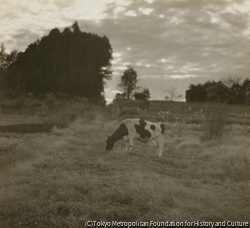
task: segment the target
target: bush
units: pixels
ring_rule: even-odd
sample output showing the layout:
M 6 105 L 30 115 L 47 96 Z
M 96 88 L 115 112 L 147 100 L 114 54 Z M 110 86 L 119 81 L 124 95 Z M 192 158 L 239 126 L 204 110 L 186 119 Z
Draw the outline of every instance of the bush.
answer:
M 203 114 L 201 114 L 202 116 L 203 121 L 201 123 L 202 135 L 201 139 L 203 140 L 201 141 L 208 140 L 217 139 L 221 137 L 222 137 L 226 123 L 227 118 L 227 114 L 225 110 L 225 105 L 218 104 L 212 103 L 214 104 L 208 104 Z

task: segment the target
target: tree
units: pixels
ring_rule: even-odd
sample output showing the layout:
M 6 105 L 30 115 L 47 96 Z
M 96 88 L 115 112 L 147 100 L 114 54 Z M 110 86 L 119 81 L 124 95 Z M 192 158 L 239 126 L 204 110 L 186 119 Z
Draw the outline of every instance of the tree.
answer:
M 121 80 L 119 85 L 117 86 L 126 94 L 126 98 L 128 99 L 132 99 L 132 95 L 134 90 L 135 90 L 137 82 L 137 73 L 133 68 L 132 66 L 128 66 L 128 67 L 123 73 L 120 80 Z
M 171 101 L 175 101 L 181 99 L 183 96 L 176 91 L 176 88 L 172 87 L 171 88 L 163 91 L 163 92 L 167 92 L 167 94 L 169 94 L 164 97 L 166 99 L 164 100 Z
M 5 51 L 5 48 L 4 43 L 1 43 L 0 58 L 0 90 L 4 90 L 2 89 L 6 88 L 6 73 L 7 69 L 11 64 L 15 62 L 17 55 L 17 51 L 12 51 L 11 54 L 7 54 Z
M 6 56 L 5 50 L 4 43 L 1 43 L 0 58 L 0 67 L 2 70 L 6 70 L 8 64 L 7 63 L 7 59 L 6 61 L 7 57 L 7 54 Z
M 134 94 L 134 98 L 137 100 L 142 100 L 144 101 L 149 99 L 150 97 L 150 93 L 148 88 L 143 88 L 143 90 L 139 92 L 135 92 Z
M 245 104 L 250 104 L 250 80 L 248 79 L 246 79 L 243 83 L 244 94 L 245 98 Z
M 249 79 L 245 79 L 241 86 L 239 83 L 234 83 L 231 88 L 231 89 L 234 93 L 234 97 L 232 103 L 239 104 L 250 104 L 250 81 Z
M 240 104 L 245 104 L 245 99 L 244 90 L 243 86 L 242 86 L 237 83 L 233 83 L 233 84 L 230 89 L 234 92 L 234 95 L 231 101 L 231 103 Z
M 8 86 L 13 89 L 18 87 L 22 88 L 24 92 L 30 92 L 37 96 L 44 93 L 63 93 L 75 96 L 82 96 L 87 98 L 94 103 L 104 99 L 103 97 L 104 87 L 104 79 L 111 79 L 111 72 L 112 48 L 108 38 L 89 33 L 81 32 L 77 22 L 75 22 L 71 27 L 65 28 L 63 32 L 56 28 L 52 29 L 47 36 L 45 36 L 28 46 L 24 52 L 18 54 L 17 59 L 8 69 Z
M 4 47 L 4 43 L 1 44 L 0 57 L 0 90 L 3 90 L 4 86 L 5 74 L 5 70 L 7 66 L 6 57 L 5 49 Z

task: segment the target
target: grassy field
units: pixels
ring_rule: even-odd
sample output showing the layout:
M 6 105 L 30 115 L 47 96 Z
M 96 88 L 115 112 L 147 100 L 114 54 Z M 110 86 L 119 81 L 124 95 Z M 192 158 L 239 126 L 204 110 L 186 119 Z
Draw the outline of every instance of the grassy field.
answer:
M 124 153 L 124 143 L 117 143 L 111 152 L 105 152 L 105 138 L 113 132 L 119 123 L 117 120 L 108 119 L 103 115 L 93 115 L 94 111 L 89 109 L 89 114 L 79 115 L 75 120 L 67 121 L 67 126 L 63 128 L 54 127 L 51 132 L 23 133 L 4 132 L 0 133 L 0 227 L 84 227 L 85 221 L 91 220 L 100 221 L 175 221 L 228 221 L 250 221 L 250 153 L 249 148 L 250 126 L 242 124 L 234 124 L 226 125 L 222 137 L 216 140 L 202 141 L 202 130 L 200 124 L 172 123 L 166 123 L 165 143 L 162 158 L 156 157 L 156 149 L 136 141 L 131 153 Z M 10 124 L 31 123 L 37 119 L 36 123 L 53 122 L 53 118 L 41 115 L 30 116 L 20 113 L 16 114 L 4 113 L 3 118 Z M 97 108 L 94 113 L 100 113 Z

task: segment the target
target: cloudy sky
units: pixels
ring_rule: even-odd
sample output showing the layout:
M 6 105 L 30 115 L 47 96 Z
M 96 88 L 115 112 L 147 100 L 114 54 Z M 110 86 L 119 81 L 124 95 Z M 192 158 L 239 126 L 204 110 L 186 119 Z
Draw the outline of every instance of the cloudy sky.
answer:
M 50 30 L 56 27 L 62 30 L 77 21 L 81 31 L 95 33 L 101 36 L 108 36 L 113 50 L 113 58 L 112 65 L 113 73 L 112 80 L 108 81 L 105 90 L 106 98 L 109 102 L 117 91 L 120 76 L 129 64 L 137 71 L 139 80 L 138 85 L 149 88 L 151 95 L 151 99 L 163 99 L 167 94 L 163 91 L 173 87 L 185 97 L 185 92 L 191 84 L 203 83 L 208 80 L 218 81 L 224 78 L 230 77 L 250 78 L 250 0 L 114 0 L 0 0 L 0 43 L 4 42 L 7 53 L 13 50 L 24 51 L 29 44 L 48 34 Z

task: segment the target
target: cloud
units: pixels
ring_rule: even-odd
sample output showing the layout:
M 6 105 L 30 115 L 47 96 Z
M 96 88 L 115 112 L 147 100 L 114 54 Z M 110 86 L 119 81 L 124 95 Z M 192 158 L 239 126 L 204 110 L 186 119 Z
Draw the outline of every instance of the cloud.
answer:
M 32 36 L 25 41 L 13 41 L 12 36 L 17 33 L 22 29 L 31 30 L 26 34 L 35 33 L 39 34 L 40 38 L 48 33 L 52 29 L 56 27 L 61 29 L 70 26 L 77 20 L 88 20 L 96 22 L 104 18 L 105 16 L 104 9 L 106 3 L 113 0 L 92 0 L 94 1 L 76 0 L 69 1 L 65 0 L 57 0 L 53 1 L 43 0 L 21 0 L 23 1 L 10 0 L 6 1 L 0 0 L 1 9 L 0 14 L 1 26 L 0 30 L 1 42 L 5 42 L 7 51 L 15 50 L 23 51 L 30 43 L 34 41 Z
M 187 74 L 183 75 L 174 75 L 169 78 L 178 79 L 190 78 L 197 77 L 197 75 Z
M 233 4 L 227 1 L 213 2 L 184 1 L 180 2 L 168 1 L 154 1 L 149 6 L 153 9 L 149 15 L 140 14 L 142 7 L 149 7 L 147 2 L 137 1 L 128 5 L 126 10 L 135 12 L 137 16 L 132 18 L 122 14 L 114 21 L 108 20 L 103 20 L 102 28 L 109 27 L 116 34 L 110 34 L 110 38 L 112 45 L 116 51 L 123 53 L 123 62 L 129 62 L 135 66 L 139 76 L 145 81 L 155 79 L 147 85 L 157 84 L 156 80 L 166 84 L 169 79 L 185 79 L 185 81 L 214 80 L 231 75 L 239 76 L 244 78 L 249 77 L 250 66 L 247 62 L 250 56 L 249 49 L 249 36 L 246 35 L 250 29 L 249 22 L 249 11 L 239 13 Z M 131 47 L 131 51 L 127 53 L 125 47 Z M 189 83 L 184 87 L 188 88 Z
M 59 10 L 65 9 L 73 6 L 73 8 L 76 3 L 76 1 L 74 0 L 69 1 L 67 0 L 55 0 L 54 2 L 55 6 L 57 6 Z
M 115 91 L 118 76 L 126 69 L 127 64 L 134 66 L 141 84 L 152 89 L 153 97 L 163 97 L 157 88 L 170 85 L 178 87 L 183 92 L 191 83 L 222 78 L 231 75 L 244 78 L 249 77 L 250 67 L 249 61 L 250 53 L 249 45 L 250 41 L 250 1 L 234 2 L 225 0 L 219 1 L 190 1 L 126 0 L 115 1 L 111 0 L 96 0 L 90 1 L 76 0 L 72 1 L 62 0 L 51 1 L 39 0 L 32 1 L 23 0 L 21 4 L 13 0 L 9 0 L 1 5 L 0 17 L 1 23 L 7 25 L 0 28 L 0 34 L 6 44 L 6 48 L 22 50 L 38 38 L 48 34 L 52 28 L 57 27 L 61 29 L 70 25 L 77 20 L 82 31 L 89 32 L 108 37 L 114 52 L 113 67 L 113 80 L 106 83 Z

